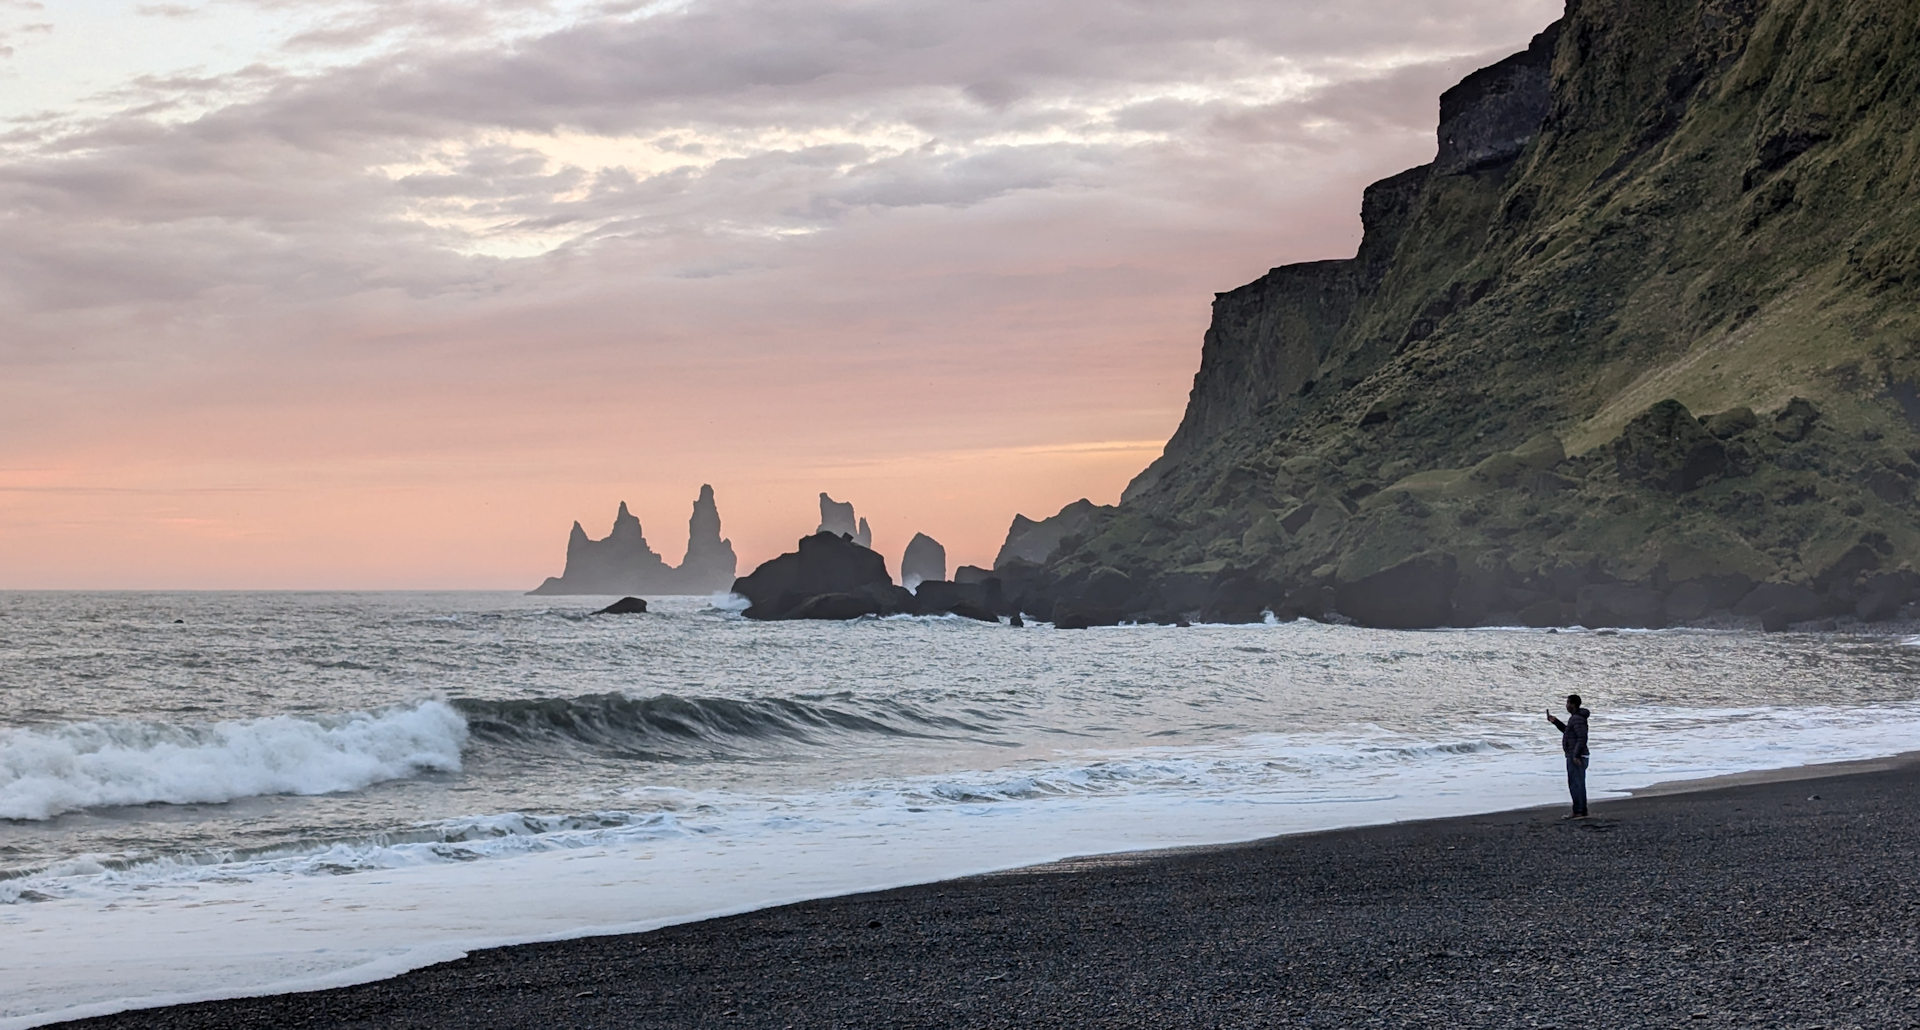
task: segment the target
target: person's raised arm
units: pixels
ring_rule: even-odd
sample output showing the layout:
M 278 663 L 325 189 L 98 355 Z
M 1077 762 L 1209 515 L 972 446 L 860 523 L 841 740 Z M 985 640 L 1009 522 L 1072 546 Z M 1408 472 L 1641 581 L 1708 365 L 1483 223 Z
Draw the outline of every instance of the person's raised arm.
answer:
M 1550 712 L 1547 712 L 1547 720 L 1557 729 L 1563 732 L 1566 730 L 1566 724 Z

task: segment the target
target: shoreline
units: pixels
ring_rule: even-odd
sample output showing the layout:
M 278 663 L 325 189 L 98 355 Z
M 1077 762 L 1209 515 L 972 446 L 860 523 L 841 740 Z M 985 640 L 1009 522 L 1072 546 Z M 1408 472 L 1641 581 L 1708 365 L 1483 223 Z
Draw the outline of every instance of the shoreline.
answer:
M 930 883 L 811 900 L 681 923 L 635 934 L 586 936 L 473 951 L 450 961 L 351 986 L 131 1010 L 45 1026 L 220 1028 L 301 1023 L 320 1026 L 389 1025 L 419 1027 L 516 1025 L 498 1014 L 498 1007 L 465 1000 L 475 988 L 532 968 L 572 972 L 553 980 L 550 975 L 535 994 L 541 1007 L 580 1008 L 587 1001 L 641 994 L 630 998 L 637 1007 L 657 1008 L 660 970 L 654 970 L 644 989 L 636 983 L 605 985 L 600 975 L 604 963 L 645 965 L 661 944 L 707 954 L 713 960 L 742 949 L 823 927 L 822 919 L 862 921 L 854 917 L 873 908 L 905 908 L 921 912 L 918 924 L 949 908 L 949 898 L 1013 894 L 995 904 L 990 918 L 975 918 L 970 932 L 936 932 L 915 942 L 957 952 L 961 961 L 1005 951 L 1007 934 L 1036 919 L 1048 921 L 1048 907 L 1031 898 L 1038 885 L 1056 885 L 1043 892 L 1078 896 L 1154 882 L 1201 866 L 1243 867 L 1249 856 L 1294 857 L 1328 851 L 1350 859 L 1377 861 L 1381 853 L 1440 838 L 1455 840 L 1444 851 L 1471 848 L 1481 837 L 1547 833 L 1605 838 L 1624 826 L 1671 817 L 1671 808 L 1705 809 L 1726 826 L 1729 810 L 1739 813 L 1754 804 L 1791 805 L 1802 784 L 1815 780 L 1834 786 L 1827 792 L 1857 794 L 1892 787 L 1904 795 L 1902 813 L 1920 796 L 1920 752 L 1661 783 L 1631 792 L 1630 797 L 1594 801 L 1595 819 L 1561 822 L 1559 804 L 1419 821 L 1389 822 L 1246 841 L 1084 856 Z M 743 998 L 759 990 L 760 1000 L 749 1007 L 695 1012 L 651 1022 L 638 1017 L 613 1025 L 687 1025 L 687 1022 L 728 1021 L 739 1025 L 877 1025 L 844 1011 L 826 1023 L 780 1005 L 775 983 L 733 970 L 729 989 Z M 1457 908 L 1463 899 L 1434 890 L 1452 878 L 1443 866 L 1410 876 L 1411 885 L 1427 904 Z M 843 964 L 854 954 L 846 946 L 819 952 L 821 942 L 789 948 L 781 963 Z M 1325 904 L 1336 899 L 1343 892 L 1339 880 L 1326 884 L 1337 897 L 1292 898 L 1292 904 L 1260 911 L 1266 922 L 1299 931 L 1298 917 L 1288 917 L 1301 904 Z M 939 963 L 893 969 L 936 997 L 953 990 Z M 1780 842 L 1805 841 L 1834 862 L 1832 849 L 1822 849 L 1822 836 L 1777 832 Z M 1920 843 L 1920 819 L 1901 819 L 1908 854 Z M 394 1000 L 419 993 L 446 999 L 413 1011 Z M 535 1018 L 529 997 L 517 998 L 512 1008 L 522 1021 Z M 701 978 L 683 982 L 675 989 L 687 999 L 701 994 Z M 784 1012 L 779 1021 L 746 1018 L 748 1009 Z M 956 1025 L 928 1015 L 906 1019 L 908 1025 Z M 1233 929 L 1217 925 L 1201 936 L 1200 941 Z M 1497 883 L 1476 883 L 1472 895 L 1481 895 Z M 1691 876 L 1706 875 L 1699 861 L 1690 864 Z M 866 927 L 877 932 L 890 926 L 888 919 Z M 601 984 L 568 992 L 565 984 Z M 1724 842 L 1704 840 L 1708 854 Z M 835 981 L 828 969 L 814 983 Z M 886 964 L 886 955 L 860 952 Z M 473 979 L 475 969 L 487 971 L 479 982 Z M 1055 1025 L 1045 1019 L 1020 1025 Z M 1054 1013 L 1064 1019 L 1080 1008 Z M 1006 918 L 1008 907 L 1024 918 Z M 1764 862 L 1758 880 L 1768 879 Z

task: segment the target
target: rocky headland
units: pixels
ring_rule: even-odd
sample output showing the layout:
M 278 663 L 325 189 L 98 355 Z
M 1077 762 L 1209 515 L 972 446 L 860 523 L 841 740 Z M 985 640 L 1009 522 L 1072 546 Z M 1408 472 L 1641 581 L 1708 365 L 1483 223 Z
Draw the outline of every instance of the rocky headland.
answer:
M 996 588 L 1009 606 L 1064 623 L 1313 617 L 1401 628 L 1503 624 L 1825 626 L 1914 616 L 1920 585 L 1920 145 L 1910 114 L 1920 103 L 1920 19 L 1870 0 L 1578 0 L 1524 51 L 1471 75 L 1442 96 L 1435 161 L 1371 185 L 1360 198 L 1364 237 L 1355 257 L 1284 266 L 1217 298 L 1185 416 L 1162 455 L 1130 485 L 1118 507 L 1070 506 L 1051 540 L 1019 518 L 993 570 L 961 569 L 955 580 Z
M 538 595 L 707 594 L 728 589 L 735 577 L 737 561 L 730 541 L 720 536 L 721 524 L 712 487 L 704 484 L 693 506 L 686 552 L 680 566 L 670 566 L 648 543 L 638 520 L 621 501 L 611 532 L 602 540 L 591 539 L 578 521 L 573 524 L 569 538 L 563 575 L 549 578 L 529 593 Z

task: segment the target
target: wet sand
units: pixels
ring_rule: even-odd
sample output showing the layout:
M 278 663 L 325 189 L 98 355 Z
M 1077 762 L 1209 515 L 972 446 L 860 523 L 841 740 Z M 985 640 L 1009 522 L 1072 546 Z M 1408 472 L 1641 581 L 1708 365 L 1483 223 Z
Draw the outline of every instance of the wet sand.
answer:
M 1630 799 L 1594 802 L 1592 819 L 1564 822 L 1557 807 L 1284 837 L 1241 845 L 1114 856 L 789 906 L 640 934 L 498 948 L 384 981 L 334 990 L 178 1006 L 64 1024 L 86 1028 L 950 1027 L 1920 1027 L 1920 767 L 1911 756 L 1862 765 L 1812 767 L 1718 783 L 1662 786 Z

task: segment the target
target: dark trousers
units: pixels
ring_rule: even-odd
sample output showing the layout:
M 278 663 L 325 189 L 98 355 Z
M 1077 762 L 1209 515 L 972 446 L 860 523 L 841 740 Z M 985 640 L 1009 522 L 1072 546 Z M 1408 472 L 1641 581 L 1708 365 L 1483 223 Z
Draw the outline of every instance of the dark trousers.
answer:
M 1587 813 L 1586 771 L 1589 760 L 1585 757 L 1568 755 L 1566 759 L 1568 784 L 1572 802 L 1573 814 L 1583 815 Z

